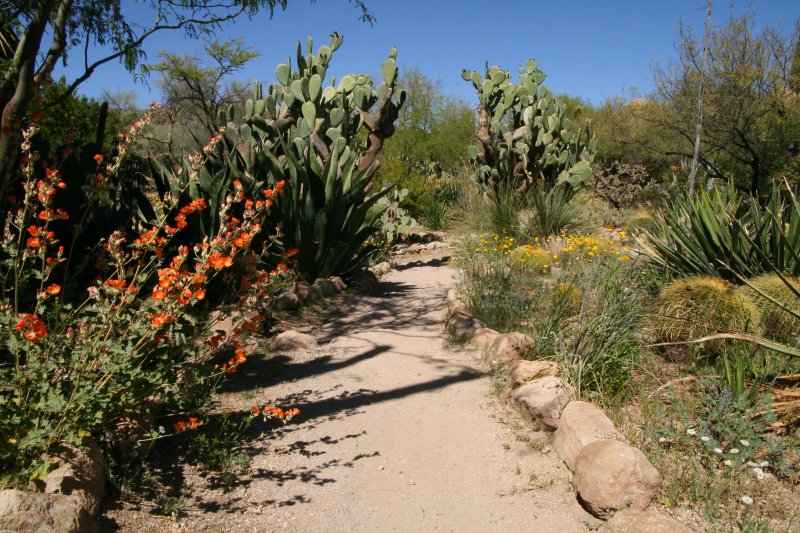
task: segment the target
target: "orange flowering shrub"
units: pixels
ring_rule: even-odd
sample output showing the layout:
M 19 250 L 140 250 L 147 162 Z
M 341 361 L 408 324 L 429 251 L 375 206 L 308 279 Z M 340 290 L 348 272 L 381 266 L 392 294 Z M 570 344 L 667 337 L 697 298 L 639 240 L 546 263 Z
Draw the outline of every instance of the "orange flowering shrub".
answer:
M 70 190 L 70 180 L 63 178 L 57 161 L 47 161 L 33 147 L 34 127 L 24 133 L 19 169 L 23 195 L 8 212 L 0 215 L 4 230 L 0 247 L 0 468 L 8 478 L 0 477 L 0 486 L 14 483 L 45 472 L 40 457 L 62 441 L 78 445 L 87 437 L 102 439 L 120 420 L 157 399 L 165 404 L 168 411 L 182 418 L 173 426 L 176 432 L 200 427 L 200 418 L 184 416 L 197 407 L 196 390 L 204 391 L 248 360 L 241 341 L 244 336 L 256 330 L 262 316 L 243 305 L 234 330 L 224 335 L 211 330 L 201 313 L 209 285 L 239 264 L 241 281 L 235 292 L 243 302 L 266 296 L 272 285 L 289 271 L 283 263 L 270 270 L 260 270 L 253 238 L 283 185 L 248 192 L 237 186 L 218 202 L 214 230 L 193 238 L 192 216 L 203 213 L 210 207 L 203 197 L 186 202 L 186 194 L 165 195 L 156 217 L 138 217 L 125 227 L 107 228 L 91 257 L 82 257 L 76 242 L 95 208 L 108 200 L 127 149 L 124 141 L 112 157 L 96 154 L 90 180 L 83 182 L 91 201 L 78 221 L 59 204 L 61 192 Z M 226 363 L 214 360 L 223 344 L 233 346 L 233 355 Z M 133 125 L 126 139 L 129 143 L 146 125 L 148 117 Z M 184 187 L 190 187 L 197 174 L 190 169 Z M 91 278 L 77 274 L 91 272 Z

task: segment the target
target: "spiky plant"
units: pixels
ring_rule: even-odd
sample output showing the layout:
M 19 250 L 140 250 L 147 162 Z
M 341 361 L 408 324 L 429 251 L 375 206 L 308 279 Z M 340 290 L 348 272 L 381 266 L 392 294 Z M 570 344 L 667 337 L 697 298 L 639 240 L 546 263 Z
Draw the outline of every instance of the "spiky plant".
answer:
M 554 285 L 551 290 L 549 296 L 550 302 L 554 310 L 561 313 L 562 315 L 571 316 L 578 314 L 580 312 L 583 299 L 583 290 L 578 286 L 570 282 L 561 282 Z
M 732 284 L 717 277 L 699 275 L 679 279 L 665 286 L 657 300 L 657 313 L 653 325 L 655 336 L 659 342 L 675 342 L 693 340 L 717 333 L 743 332 L 761 334 L 761 315 L 756 305 L 749 297 L 734 289 Z M 714 340 L 706 343 L 706 350 L 709 356 L 717 356 L 725 352 L 725 340 Z
M 800 319 L 794 315 L 800 313 L 800 301 L 793 290 L 783 280 L 778 274 L 765 274 L 748 280 L 747 284 L 740 286 L 737 290 L 743 295 L 751 299 L 757 306 L 761 315 L 761 323 L 764 335 L 769 338 L 786 344 L 798 345 L 797 339 L 800 334 Z M 790 285 L 800 292 L 800 280 L 790 276 L 783 276 Z

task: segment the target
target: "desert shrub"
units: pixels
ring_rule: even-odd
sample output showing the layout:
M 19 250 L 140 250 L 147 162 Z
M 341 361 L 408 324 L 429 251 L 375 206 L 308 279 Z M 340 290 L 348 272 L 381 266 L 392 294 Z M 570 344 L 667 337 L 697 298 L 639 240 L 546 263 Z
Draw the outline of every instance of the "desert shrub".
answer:
M 507 258 L 507 263 L 512 270 L 524 273 L 533 274 L 542 274 L 550 271 L 554 262 L 551 251 L 545 248 L 529 245 L 523 245 L 518 247 L 511 249 Z
M 563 281 L 555 284 L 550 291 L 549 296 L 550 304 L 554 310 L 558 310 L 558 314 L 565 314 L 569 316 L 577 314 L 580 312 L 583 300 L 583 290 L 575 284 L 567 281 Z
M 778 274 L 766 274 L 748 280 L 747 284 L 738 287 L 738 291 L 756 304 L 761 315 L 761 323 L 764 335 L 777 341 L 792 345 L 797 345 L 800 332 L 800 319 L 791 312 L 800 313 L 800 298 L 786 283 L 790 283 L 796 290 L 800 290 L 800 279 L 785 275 L 783 280 Z
M 448 221 L 449 215 L 447 204 L 433 196 L 432 196 L 423 203 L 420 219 L 427 228 L 433 230 L 440 230 L 444 228 Z
M 520 232 L 521 235 L 530 240 L 536 238 L 546 238 L 551 235 L 567 232 L 578 232 L 586 226 L 586 222 L 579 207 L 570 202 L 572 195 L 570 190 L 563 188 L 557 188 L 548 193 L 535 189 L 531 190 L 525 198 L 526 204 L 530 208 L 525 210 Z
M 594 193 L 615 208 L 631 207 L 642 201 L 643 198 L 657 198 L 664 195 L 656 180 L 651 177 L 644 165 L 630 164 L 615 161 L 607 167 L 595 171 L 589 183 Z
M 163 212 L 177 214 L 151 223 L 140 215 L 127 226 L 108 226 L 90 266 L 94 275 L 88 282 L 77 276 L 69 264 L 81 262 L 83 252 L 61 238 L 60 231 L 73 216 L 58 207 L 62 191 L 68 191 L 71 185 L 62 180 L 58 159 L 37 159 L 30 142 L 34 129 L 26 129 L 19 169 L 24 194 L 16 208 L 4 214 L 6 228 L 0 253 L 0 462 L 3 472 L 0 485 L 19 485 L 45 474 L 49 465 L 46 454 L 63 443 L 81 446 L 90 438 L 101 441 L 118 435 L 122 423 L 156 403 L 162 404 L 166 415 L 197 414 L 216 382 L 246 361 L 247 355 L 240 346 L 241 335 L 256 330 L 262 317 L 247 302 L 254 303 L 286 269 L 285 264 L 271 272 L 257 270 L 251 236 L 267 213 L 267 199 L 281 195 L 282 183 L 248 197 L 240 186 L 218 206 L 219 227 L 202 239 L 175 247 L 170 244 L 189 229 L 187 220 L 209 208 L 202 198 L 184 204 L 181 195 L 173 196 Z M 212 280 L 227 274 L 238 261 L 247 270 L 243 284 L 238 287 L 239 307 L 231 332 L 219 336 L 199 312 Z M 80 231 L 123 180 L 116 179 L 125 151 L 123 146 L 114 157 L 94 156 L 88 201 L 74 231 Z M 176 422 L 175 431 L 195 428 L 203 423 L 200 415 Z M 231 353 L 222 357 L 218 349 L 222 342 L 231 345 Z M 197 169 L 188 165 L 184 171 L 197 181 Z M 154 428 L 143 428 L 153 439 L 160 436 Z
M 656 302 L 657 309 L 653 325 L 655 335 L 660 342 L 673 342 L 697 339 L 716 333 L 727 332 L 746 332 L 761 333 L 761 314 L 752 300 L 734 289 L 731 283 L 713 276 L 691 276 L 676 280 L 664 287 Z M 706 343 L 706 351 L 713 356 L 717 356 L 724 352 L 725 340 L 714 340 Z

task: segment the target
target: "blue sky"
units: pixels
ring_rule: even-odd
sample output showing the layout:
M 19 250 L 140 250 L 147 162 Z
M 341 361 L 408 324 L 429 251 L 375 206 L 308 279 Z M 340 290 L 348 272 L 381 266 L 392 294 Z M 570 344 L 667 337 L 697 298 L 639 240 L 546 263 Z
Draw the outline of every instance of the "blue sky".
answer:
M 262 54 L 236 78 L 274 82 L 274 67 L 294 53 L 296 42 L 312 35 L 316 46 L 328 43 L 328 35 L 336 30 L 346 38 L 332 61 L 330 74 L 339 76 L 348 72 L 377 74 L 391 46 L 397 46 L 399 67 L 417 67 L 431 78 L 440 80 L 446 93 L 474 101 L 472 85 L 460 78 L 461 69 L 480 70 L 486 61 L 513 71 L 529 58 L 535 58 L 548 76 L 547 85 L 556 92 L 580 96 L 597 105 L 633 86 L 645 92 L 651 88 L 650 73 L 653 60 L 665 61 L 674 56 L 680 20 L 702 35 L 706 5 L 704 0 L 577 0 L 563 2 L 460 0 L 407 0 L 403 1 L 365 0 L 377 22 L 371 26 L 358 20 L 358 11 L 346 0 L 290 0 L 288 9 L 269 19 L 265 13 L 250 21 L 242 19 L 224 28 L 218 38 L 238 37 Z M 789 32 L 800 15 L 800 0 L 751 0 L 713 3 L 712 21 L 722 24 L 731 14 L 754 13 L 757 26 L 777 24 Z M 137 82 L 118 64 L 108 64 L 98 70 L 78 91 L 97 98 L 104 90 L 137 90 L 140 104 L 159 100 L 155 76 L 149 76 L 149 87 Z M 154 62 L 160 49 L 193 54 L 199 50 L 199 44 L 174 31 L 155 36 L 144 45 L 149 60 Z M 152 16 L 146 3 L 122 0 L 125 11 L 144 21 Z M 68 67 L 55 73 L 75 76 L 83 62 L 77 53 Z

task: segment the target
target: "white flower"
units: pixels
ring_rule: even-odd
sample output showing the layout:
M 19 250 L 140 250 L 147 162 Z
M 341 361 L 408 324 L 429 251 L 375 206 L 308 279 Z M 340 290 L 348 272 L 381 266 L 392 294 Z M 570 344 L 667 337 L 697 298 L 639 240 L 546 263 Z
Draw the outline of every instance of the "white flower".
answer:
M 756 477 L 760 480 L 764 479 L 765 475 L 763 470 L 760 468 L 753 468 L 753 471 Z
M 765 467 L 769 466 L 769 465 L 768 461 L 762 461 L 760 464 L 760 465 L 762 468 Z
M 713 451 L 718 454 L 722 454 L 723 452 L 723 450 L 721 448 L 717 447 L 716 449 L 715 447 Z
M 686 430 L 686 433 L 691 436 L 695 436 L 696 434 L 696 430 L 692 428 Z
M 753 504 L 753 500 L 750 496 L 746 496 L 746 495 L 741 497 L 741 502 L 746 505 L 751 505 Z
M 702 436 L 701 439 L 704 442 L 708 442 L 710 441 L 710 437 L 706 436 Z
M 664 443 L 668 440 L 664 437 L 660 437 L 658 441 L 660 443 Z
M 733 454 L 737 454 L 741 451 L 737 448 L 733 448 L 729 450 L 729 453 Z
M 158 432 L 161 434 L 163 434 L 165 433 L 165 429 L 164 426 L 159 426 L 158 428 Z
M 729 458 L 728 460 L 723 461 L 723 464 L 726 466 L 732 466 L 733 463 L 732 462 Z
M 748 440 L 744 439 L 743 438 L 740 442 L 742 446 L 747 447 L 751 444 L 750 443 Z
M 760 466 L 759 464 L 751 461 L 748 461 L 746 464 L 746 466 L 751 467 L 756 467 Z

